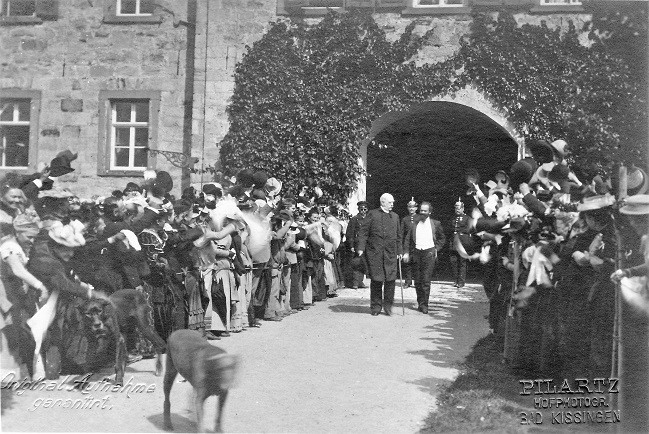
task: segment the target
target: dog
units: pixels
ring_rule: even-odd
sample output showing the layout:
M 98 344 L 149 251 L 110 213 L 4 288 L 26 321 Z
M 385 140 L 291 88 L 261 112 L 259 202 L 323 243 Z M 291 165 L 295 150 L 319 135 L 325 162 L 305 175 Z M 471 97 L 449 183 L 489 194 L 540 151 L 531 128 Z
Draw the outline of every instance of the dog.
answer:
M 127 355 L 124 332 L 136 327 L 144 337 L 152 342 L 156 350 L 156 377 L 162 374 L 162 354 L 166 347 L 166 343 L 154 330 L 149 320 L 149 308 L 144 294 L 134 289 L 121 289 L 109 296 L 110 303 L 96 299 L 88 300 L 83 307 L 83 313 L 85 326 L 92 343 L 98 343 L 96 353 L 98 357 L 93 363 L 84 365 L 84 372 L 91 372 L 95 369 L 104 365 L 106 353 L 115 353 L 115 385 L 122 385 L 126 365 Z
M 164 425 L 166 430 L 173 430 L 170 413 L 170 402 L 169 397 L 173 383 L 178 373 L 183 377 L 193 386 L 195 393 L 195 404 L 197 419 L 197 432 L 206 432 L 203 417 L 204 402 L 209 396 L 218 395 L 218 402 L 215 431 L 222 432 L 222 414 L 229 390 L 234 384 L 240 361 L 239 357 L 227 354 L 224 350 L 210 344 L 200 333 L 190 330 L 179 330 L 172 333 L 168 339 L 167 345 L 166 368 L 163 385 L 164 391 Z

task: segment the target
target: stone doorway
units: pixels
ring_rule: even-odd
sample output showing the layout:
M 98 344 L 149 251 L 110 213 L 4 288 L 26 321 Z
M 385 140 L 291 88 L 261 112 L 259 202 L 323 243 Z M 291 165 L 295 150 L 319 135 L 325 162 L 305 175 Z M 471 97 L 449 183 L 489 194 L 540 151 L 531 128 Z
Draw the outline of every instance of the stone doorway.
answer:
M 465 169 L 474 168 L 481 175 L 481 184 L 491 179 L 498 170 L 508 170 L 519 158 L 520 146 L 507 129 L 482 112 L 462 104 L 446 101 L 422 103 L 414 110 L 398 115 L 388 115 L 386 121 L 377 129 L 364 154 L 367 171 L 366 184 L 366 198 L 371 209 L 378 206 L 380 194 L 390 192 L 395 198 L 394 211 L 403 216 L 407 214 L 406 204 L 413 196 L 418 203 L 425 199 L 433 204 L 433 217 L 441 221 L 448 233 L 454 210 L 454 204 L 460 197 L 469 213 L 474 204 L 472 197 L 466 195 L 467 188 L 464 182 Z M 442 263 L 448 249 L 444 249 L 440 258 Z

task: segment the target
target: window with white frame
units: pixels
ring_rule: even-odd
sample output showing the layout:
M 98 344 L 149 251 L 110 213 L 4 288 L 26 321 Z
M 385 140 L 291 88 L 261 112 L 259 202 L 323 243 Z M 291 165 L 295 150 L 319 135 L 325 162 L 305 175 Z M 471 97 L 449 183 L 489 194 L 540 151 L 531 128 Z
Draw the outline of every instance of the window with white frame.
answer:
M 27 168 L 29 164 L 30 144 L 33 126 L 31 116 L 31 99 L 25 98 L 0 98 L 0 168 Z
M 35 16 L 36 10 L 36 0 L 0 0 L 1 5 L 0 10 L 0 15 L 7 17 L 24 17 Z
M 580 6 L 582 5 L 582 1 L 580 0 L 540 0 L 540 5 L 543 6 Z
M 99 127 L 97 157 L 97 163 L 98 175 L 107 176 L 138 176 L 146 169 L 155 169 L 155 157 L 149 156 L 148 149 L 157 150 L 158 124 L 160 108 L 161 92 L 154 90 L 101 90 L 99 94 Z
M 149 117 L 149 100 L 111 100 L 110 154 L 110 170 L 145 170 L 148 166 L 149 132 L 150 128 Z
M 154 0 L 116 0 L 116 16 L 151 16 L 154 11 Z
M 412 6 L 415 8 L 440 7 L 460 7 L 464 6 L 463 0 L 413 0 Z

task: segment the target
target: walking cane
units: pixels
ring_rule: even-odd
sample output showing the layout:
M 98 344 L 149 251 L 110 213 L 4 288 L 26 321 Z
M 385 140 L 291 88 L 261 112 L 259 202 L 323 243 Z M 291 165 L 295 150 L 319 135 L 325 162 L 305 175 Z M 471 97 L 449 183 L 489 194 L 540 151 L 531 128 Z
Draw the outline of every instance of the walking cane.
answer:
M 404 292 L 403 294 L 404 287 L 404 283 L 402 275 L 402 273 L 401 258 L 398 258 L 398 262 L 399 278 L 401 283 L 400 285 L 401 289 L 402 307 L 402 316 L 405 316 L 404 297 Z

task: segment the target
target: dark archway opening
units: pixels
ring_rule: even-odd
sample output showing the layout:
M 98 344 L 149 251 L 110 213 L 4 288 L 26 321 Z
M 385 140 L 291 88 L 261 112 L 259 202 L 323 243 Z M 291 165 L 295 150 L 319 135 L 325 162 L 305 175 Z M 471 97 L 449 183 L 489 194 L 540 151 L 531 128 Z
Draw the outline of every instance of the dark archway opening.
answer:
M 454 203 L 461 197 L 468 214 L 475 204 L 472 197 L 466 195 L 467 188 L 464 182 L 465 169 L 475 168 L 481 176 L 481 184 L 491 179 L 499 169 L 508 171 L 512 164 L 517 161 L 518 146 L 509 133 L 483 113 L 464 105 L 448 102 L 430 102 L 386 125 L 374 135 L 374 141 L 367 148 L 367 200 L 370 208 L 378 206 L 380 194 L 390 192 L 395 198 L 394 211 L 403 216 L 407 214 L 406 204 L 412 196 L 419 204 L 423 200 L 429 200 L 433 206 L 433 217 L 441 221 L 448 235 L 454 212 Z M 449 243 L 441 253 L 436 279 L 448 277 L 447 257 Z

